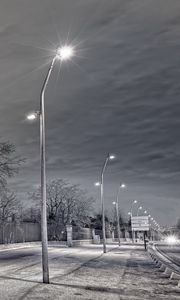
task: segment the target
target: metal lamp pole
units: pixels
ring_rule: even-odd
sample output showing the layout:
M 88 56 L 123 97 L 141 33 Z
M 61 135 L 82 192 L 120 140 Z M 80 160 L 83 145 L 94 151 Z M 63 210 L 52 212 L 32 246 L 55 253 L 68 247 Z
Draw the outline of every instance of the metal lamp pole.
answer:
M 121 243 L 120 238 L 120 228 L 119 213 L 119 197 L 120 189 L 127 187 L 124 185 L 126 184 L 120 184 L 118 189 L 116 201 L 116 211 L 117 225 L 118 241 L 119 247 Z
M 45 116 L 44 99 L 45 91 L 56 59 L 56 55 L 52 61 L 42 87 L 40 101 L 40 157 L 41 179 L 41 229 L 42 251 L 42 259 L 43 279 L 43 283 L 49 283 L 49 274 L 48 255 L 48 246 L 47 227 L 47 223 L 46 202 L 46 161 L 45 140 Z
M 43 279 L 43 283 L 49 283 L 49 276 L 48 253 L 48 247 L 47 224 L 46 201 L 46 162 L 45 139 L 45 110 L 44 101 L 46 88 L 48 84 L 49 79 L 55 63 L 56 59 L 64 60 L 68 60 L 73 54 L 73 48 L 69 46 L 64 46 L 62 47 L 57 49 L 54 57 L 49 68 L 43 84 L 40 96 L 40 111 L 32 114 L 29 114 L 27 117 L 28 120 L 32 120 L 36 119 L 37 116 L 39 116 L 40 122 L 40 158 L 41 180 L 41 229 L 42 251 L 42 259 Z
M 137 201 L 138 200 L 134 200 L 133 202 L 132 200 L 131 207 L 130 215 L 131 219 L 131 224 L 132 238 L 132 242 L 134 242 L 134 231 L 132 229 L 132 221 L 133 211 L 133 207 L 135 203 L 136 205 Z
M 139 216 L 139 211 L 142 210 L 142 206 L 140 206 L 137 211 L 137 216 Z
M 133 202 L 132 200 L 131 207 L 131 212 L 130 210 L 131 217 L 134 215 L 132 214 L 133 212 L 133 207 L 135 203 L 136 205 L 137 201 L 138 200 L 134 200 Z
M 102 225 L 103 241 L 103 252 L 105 253 L 107 252 L 106 245 L 106 236 L 105 223 L 105 219 L 104 202 L 104 174 L 108 161 L 113 159 L 116 158 L 112 155 L 108 154 L 106 158 L 102 169 L 101 176 L 101 184 L 100 182 L 101 190 L 101 198 L 102 214 Z

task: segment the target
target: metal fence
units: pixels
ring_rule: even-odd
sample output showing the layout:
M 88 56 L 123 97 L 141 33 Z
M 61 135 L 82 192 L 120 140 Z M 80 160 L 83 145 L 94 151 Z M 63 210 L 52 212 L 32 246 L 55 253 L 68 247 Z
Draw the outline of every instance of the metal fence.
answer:
M 40 241 L 41 237 L 40 229 L 40 225 L 39 223 L 23 222 L 18 223 L 12 222 L 10 222 L 0 226 L 0 244 L 7 243 L 16 243 L 23 242 Z

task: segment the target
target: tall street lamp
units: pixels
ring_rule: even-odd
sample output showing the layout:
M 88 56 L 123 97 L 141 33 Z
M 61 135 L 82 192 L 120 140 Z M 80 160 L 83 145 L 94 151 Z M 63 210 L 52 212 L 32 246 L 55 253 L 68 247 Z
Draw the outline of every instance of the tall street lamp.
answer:
M 64 46 L 57 49 L 54 57 L 53 58 L 49 68 L 42 87 L 40 98 L 40 111 L 37 113 L 31 114 L 26 118 L 29 120 L 34 120 L 39 114 L 40 124 L 40 154 L 41 176 L 41 229 L 42 251 L 42 259 L 43 279 L 43 283 L 49 283 L 49 275 L 48 252 L 48 246 L 47 225 L 46 202 L 46 162 L 45 157 L 46 153 L 45 148 L 45 110 L 44 101 L 46 88 L 48 84 L 49 79 L 55 63 L 57 59 L 63 61 L 67 60 L 71 58 L 74 52 L 72 47 L 68 46 Z
M 104 174 L 108 161 L 115 159 L 115 156 L 113 155 L 108 154 L 103 165 L 102 171 L 101 174 L 101 182 L 99 182 L 95 183 L 95 186 L 100 186 L 101 190 L 100 189 L 101 193 L 101 199 L 102 215 L 102 225 L 103 241 L 103 252 L 105 253 L 107 252 L 106 247 L 106 236 L 105 223 L 105 219 L 104 202 Z
M 119 196 L 120 190 L 126 188 L 126 186 L 123 182 L 121 185 L 120 183 L 118 190 L 116 200 L 116 207 L 115 205 L 116 209 L 116 213 L 117 225 L 118 241 L 119 247 L 120 245 L 120 228 L 119 213 Z

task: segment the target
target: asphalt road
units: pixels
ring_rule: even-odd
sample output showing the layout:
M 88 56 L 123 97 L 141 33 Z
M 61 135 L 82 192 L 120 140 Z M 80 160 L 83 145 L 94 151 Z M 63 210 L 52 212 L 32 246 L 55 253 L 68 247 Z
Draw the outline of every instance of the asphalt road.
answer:
M 89 300 L 98 299 L 102 300 L 109 299 L 113 300 L 126 299 L 137 300 L 144 299 L 161 299 L 165 300 L 174 299 L 179 299 L 179 290 L 177 287 L 177 282 L 170 282 L 169 279 L 163 277 L 159 272 L 142 245 L 133 245 L 123 244 L 120 248 L 115 245 L 108 245 L 108 254 L 102 255 L 102 245 L 90 245 L 73 248 L 67 248 L 64 246 L 49 247 L 50 278 L 51 284 L 47 285 L 41 283 L 41 250 L 38 246 L 29 248 L 2 250 L 0 252 L 0 299 L 5 300 L 25 300 L 58 299 Z

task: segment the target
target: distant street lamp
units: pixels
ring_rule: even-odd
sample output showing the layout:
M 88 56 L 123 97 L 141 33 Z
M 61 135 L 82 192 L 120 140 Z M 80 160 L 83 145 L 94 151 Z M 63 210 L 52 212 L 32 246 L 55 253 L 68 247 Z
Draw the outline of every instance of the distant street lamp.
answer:
M 49 283 L 49 275 L 48 252 L 48 247 L 47 226 L 46 203 L 46 176 L 45 143 L 45 114 L 44 99 L 46 88 L 48 84 L 49 79 L 55 63 L 57 59 L 63 61 L 67 60 L 71 58 L 74 52 L 74 49 L 70 46 L 64 45 L 66 46 L 61 47 L 57 49 L 54 57 L 53 58 L 49 68 L 42 87 L 40 99 L 40 111 L 38 112 L 32 113 L 27 116 L 27 119 L 30 120 L 30 121 L 36 119 L 38 115 L 40 119 L 40 152 L 41 174 L 41 229 L 42 251 L 42 259 L 43 279 L 43 283 Z
M 113 155 L 108 154 L 103 165 L 102 171 L 101 174 L 101 182 L 97 182 L 96 181 L 95 186 L 100 186 L 101 188 L 100 193 L 101 191 L 101 198 L 102 214 L 102 225 L 103 241 L 103 252 L 105 253 L 107 252 L 106 247 L 106 236 L 105 223 L 105 219 L 104 202 L 104 174 L 108 161 L 115 159 L 115 156 Z
M 137 200 L 133 200 L 131 203 L 131 208 L 130 212 L 131 218 L 133 215 L 133 208 L 134 204 L 137 204 Z
M 131 209 L 129 213 L 128 214 L 130 215 L 131 219 L 131 226 L 132 238 L 132 242 L 134 242 L 134 234 L 135 234 L 133 230 L 132 223 L 133 209 L 134 205 L 137 204 L 138 201 L 137 200 L 133 200 L 131 203 Z
M 140 206 L 137 211 L 137 216 L 139 216 L 139 211 L 142 210 L 142 206 Z
M 119 196 L 120 190 L 126 188 L 126 185 L 123 183 L 122 182 L 119 186 L 118 190 L 115 204 L 116 210 L 117 227 L 118 239 L 118 243 L 120 247 L 120 228 L 119 213 Z

